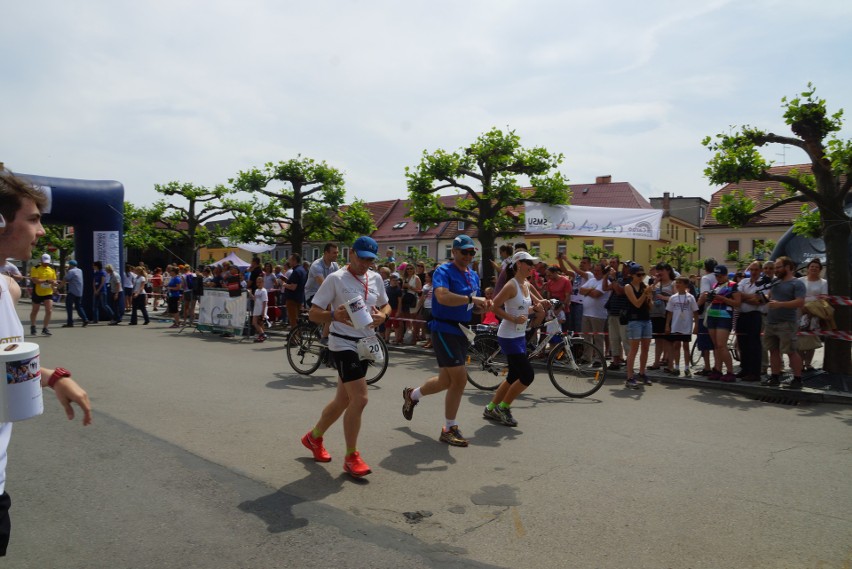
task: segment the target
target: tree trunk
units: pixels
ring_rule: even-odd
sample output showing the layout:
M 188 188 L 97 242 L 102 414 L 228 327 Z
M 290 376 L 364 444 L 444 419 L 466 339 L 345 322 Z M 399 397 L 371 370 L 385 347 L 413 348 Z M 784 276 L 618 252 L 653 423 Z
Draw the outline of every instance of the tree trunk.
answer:
M 478 235 L 481 247 L 481 257 L 482 279 L 481 287 L 483 291 L 492 285 L 492 279 L 495 275 L 494 267 L 492 262 L 494 258 L 493 252 L 496 241 L 496 234 L 492 231 L 483 230 L 480 226 Z
M 849 255 L 850 226 L 848 217 L 842 216 L 843 210 L 833 213 L 827 209 L 821 209 L 827 260 L 827 278 L 829 294 L 847 297 L 850 295 L 850 268 L 848 264 Z M 845 340 L 826 337 L 823 369 L 830 373 L 848 375 L 852 375 L 852 342 Z M 848 332 L 852 331 L 852 306 L 833 304 L 837 329 Z
M 301 186 L 293 183 L 293 217 L 291 225 L 289 229 L 290 241 L 292 249 L 292 253 L 298 254 L 301 259 L 304 236 L 302 224 L 303 204 L 301 197 Z

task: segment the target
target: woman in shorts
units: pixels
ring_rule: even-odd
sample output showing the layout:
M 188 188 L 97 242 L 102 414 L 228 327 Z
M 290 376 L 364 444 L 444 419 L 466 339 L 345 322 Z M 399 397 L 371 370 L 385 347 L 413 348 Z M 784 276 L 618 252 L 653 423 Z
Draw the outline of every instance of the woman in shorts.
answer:
M 626 367 L 627 376 L 626 387 L 632 389 L 638 389 L 640 380 L 646 385 L 651 385 L 651 382 L 645 373 L 650 345 L 652 337 L 652 326 L 650 316 L 650 312 L 653 296 L 653 289 L 644 283 L 645 272 L 643 267 L 639 265 L 632 265 L 629 270 L 632 280 L 624 288 L 628 300 L 627 313 L 628 322 L 627 327 L 627 337 L 630 342 L 630 351 L 628 355 Z M 633 374 L 637 352 L 640 352 L 639 371 L 638 375 Z
M 713 270 L 716 280 L 715 286 L 708 292 L 702 293 L 698 300 L 698 305 L 710 304 L 705 312 L 706 326 L 709 335 L 714 345 L 714 362 L 715 366 L 707 378 L 714 381 L 735 382 L 736 378 L 733 372 L 733 360 L 727 345 L 729 337 L 733 329 L 734 311 L 740 307 L 742 296 L 738 289 L 737 283 L 729 279 L 727 267 L 723 265 L 717 265 Z M 727 368 L 727 373 L 722 375 L 723 368 Z

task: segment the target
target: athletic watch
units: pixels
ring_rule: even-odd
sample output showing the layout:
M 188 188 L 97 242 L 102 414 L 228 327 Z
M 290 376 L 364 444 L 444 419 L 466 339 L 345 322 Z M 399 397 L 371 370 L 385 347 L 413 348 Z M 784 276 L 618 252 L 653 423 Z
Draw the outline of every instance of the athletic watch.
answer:
M 49 388 L 53 388 L 58 380 L 67 377 L 71 377 L 71 372 L 64 368 L 57 367 L 49 379 L 47 384 Z

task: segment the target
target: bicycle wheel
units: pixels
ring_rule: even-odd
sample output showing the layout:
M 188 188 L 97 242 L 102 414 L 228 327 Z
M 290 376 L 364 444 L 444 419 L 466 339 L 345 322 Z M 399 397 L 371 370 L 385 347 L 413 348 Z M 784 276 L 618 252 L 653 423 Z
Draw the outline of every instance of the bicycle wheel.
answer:
M 469 347 L 466 364 L 467 376 L 469 382 L 478 389 L 489 391 L 496 390 L 504 380 L 508 372 L 508 360 L 500 348 L 495 335 L 491 334 L 482 334 L 475 337 L 473 345 Z
M 571 342 L 569 351 L 564 342 L 553 349 L 548 357 L 547 368 L 550 379 L 556 389 L 565 395 L 575 398 L 581 398 L 586 397 L 596 392 L 603 386 L 606 376 L 606 368 L 604 355 L 600 349 L 591 342 Z M 590 362 L 604 362 L 600 367 L 594 368 L 591 363 L 582 363 L 585 350 L 590 350 L 591 355 Z
M 383 358 L 381 362 L 369 361 L 365 377 L 367 385 L 371 385 L 377 382 L 382 378 L 386 371 L 388 366 L 388 352 L 386 344 L 382 337 L 377 335 L 377 338 L 381 347 Z
M 287 337 L 286 344 L 287 359 L 293 370 L 300 374 L 309 375 L 318 369 L 322 360 L 322 352 L 325 348 L 320 343 L 320 328 L 311 324 L 300 324 L 291 330 Z
M 698 341 L 696 340 L 693 344 L 690 355 L 690 362 L 692 366 L 697 366 L 702 360 L 702 352 L 698 348 Z

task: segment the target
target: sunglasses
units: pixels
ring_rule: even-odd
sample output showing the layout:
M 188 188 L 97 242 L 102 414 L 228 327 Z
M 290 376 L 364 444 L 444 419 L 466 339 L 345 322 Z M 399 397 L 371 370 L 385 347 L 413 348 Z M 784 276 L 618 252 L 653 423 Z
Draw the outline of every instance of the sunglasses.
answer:
M 475 255 L 476 251 L 475 249 L 461 249 L 460 252 L 464 255 L 471 256 Z

